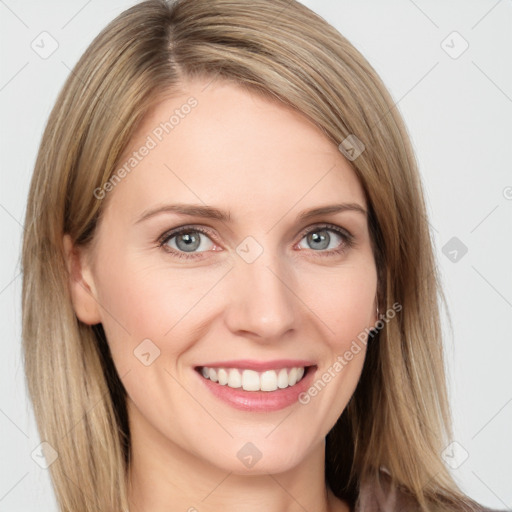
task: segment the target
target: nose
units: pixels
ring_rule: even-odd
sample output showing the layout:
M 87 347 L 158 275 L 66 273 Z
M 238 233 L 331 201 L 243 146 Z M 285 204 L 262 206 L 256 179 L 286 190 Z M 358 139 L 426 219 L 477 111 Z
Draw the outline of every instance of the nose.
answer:
M 225 322 L 232 333 L 251 337 L 260 342 L 275 342 L 298 327 L 297 323 L 301 317 L 298 310 L 300 302 L 294 294 L 293 274 L 285 262 L 265 251 L 255 262 L 248 263 L 241 258 L 236 258 L 235 268 L 229 273 L 226 291 L 227 297 L 227 306 L 225 310 Z

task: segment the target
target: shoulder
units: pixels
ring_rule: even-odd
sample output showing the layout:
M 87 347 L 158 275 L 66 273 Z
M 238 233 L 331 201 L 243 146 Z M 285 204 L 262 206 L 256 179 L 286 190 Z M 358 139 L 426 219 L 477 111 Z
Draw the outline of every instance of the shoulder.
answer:
M 354 512 L 422 512 L 415 498 L 410 494 L 403 491 L 396 487 L 391 485 L 391 479 L 389 475 L 385 470 L 381 470 L 377 477 L 361 482 L 359 493 Z M 464 512 L 512 512 L 512 511 L 500 511 L 487 508 L 473 502 L 464 508 Z
M 355 512 L 420 512 L 420 509 L 414 497 L 401 491 L 396 487 L 391 487 L 391 480 L 389 476 L 385 471 L 381 470 L 378 476 L 361 482 L 358 496 L 355 508 Z

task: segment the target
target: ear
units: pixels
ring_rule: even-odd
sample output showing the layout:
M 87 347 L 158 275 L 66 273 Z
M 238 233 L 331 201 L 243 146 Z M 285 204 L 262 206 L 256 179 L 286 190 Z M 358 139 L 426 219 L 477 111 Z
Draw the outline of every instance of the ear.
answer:
M 68 271 L 69 280 L 68 284 L 74 309 L 76 314 L 79 319 L 86 324 L 91 325 L 97 324 L 101 322 L 100 308 L 96 298 L 96 291 L 92 274 L 88 260 L 84 251 L 74 246 L 69 235 L 65 233 L 63 240 L 64 253 Z

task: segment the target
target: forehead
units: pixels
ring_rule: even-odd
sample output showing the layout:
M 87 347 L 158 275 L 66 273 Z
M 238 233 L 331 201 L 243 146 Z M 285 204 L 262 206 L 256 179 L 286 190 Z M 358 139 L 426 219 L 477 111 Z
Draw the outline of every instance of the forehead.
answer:
M 134 211 L 159 203 L 176 201 L 200 203 L 238 210 L 247 214 L 254 213 L 271 219 L 296 205 L 303 208 L 329 202 L 353 201 L 365 205 L 364 193 L 354 171 L 333 142 L 315 125 L 300 113 L 277 101 L 268 99 L 228 82 L 214 83 L 196 80 L 186 83 L 181 92 L 160 102 L 144 119 L 116 168 L 124 167 L 128 171 L 112 193 L 112 203 L 122 202 Z

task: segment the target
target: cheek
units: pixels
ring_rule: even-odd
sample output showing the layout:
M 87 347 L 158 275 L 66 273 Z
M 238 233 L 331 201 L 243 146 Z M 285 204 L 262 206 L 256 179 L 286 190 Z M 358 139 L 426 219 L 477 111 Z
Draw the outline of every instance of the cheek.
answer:
M 315 293 L 311 293 L 309 297 L 311 310 L 318 313 L 323 325 L 324 341 L 328 354 L 317 377 L 323 381 L 333 394 L 331 399 L 337 404 L 333 410 L 343 409 L 355 389 L 363 366 L 366 352 L 366 345 L 369 329 L 373 327 L 376 313 L 375 299 L 377 288 L 377 275 L 373 259 L 368 258 L 357 264 L 339 269 L 331 275 L 316 280 L 317 288 L 312 288 L 313 282 L 309 283 L 308 289 L 315 289 Z M 321 383 L 317 389 L 324 389 Z
M 208 292 L 220 278 L 224 270 L 209 270 L 190 272 L 185 269 L 168 268 L 163 262 L 149 265 L 140 258 L 119 257 L 114 265 L 98 266 L 96 280 L 99 284 L 97 291 L 102 313 L 102 322 L 119 374 L 140 366 L 133 354 L 143 347 L 147 347 L 157 353 L 159 349 L 168 362 L 174 360 L 193 343 L 194 335 L 190 334 L 198 322 L 197 314 L 208 315 L 214 305 L 207 299 Z M 163 357 L 158 363 L 162 363 Z
M 176 411 L 190 411 L 190 415 L 202 413 L 194 408 L 194 403 L 183 389 L 171 375 L 175 375 L 180 382 L 184 376 L 176 374 L 176 364 L 181 361 L 181 357 L 194 342 L 193 328 L 195 324 L 194 306 L 211 286 L 208 279 L 191 280 L 187 273 L 156 266 L 139 265 L 136 261 L 127 259 L 106 271 L 98 272 L 98 279 L 101 285 L 98 291 L 103 307 L 102 322 L 116 369 L 130 398 L 142 416 L 149 419 L 154 424 L 168 425 L 175 421 Z M 150 391 L 151 400 L 147 399 Z
M 191 281 L 187 273 L 178 271 L 172 272 L 165 268 L 151 267 L 138 264 L 134 261 L 127 260 L 118 262 L 115 268 L 99 272 L 98 279 L 101 284 L 98 295 L 100 300 L 110 314 L 104 319 L 108 322 L 115 320 L 124 326 L 127 331 L 138 335 L 162 337 L 173 325 L 178 319 L 182 317 L 190 310 L 201 295 L 201 283 Z
M 377 280 L 375 269 L 373 265 L 364 265 L 360 267 L 345 268 L 326 278 L 315 280 L 317 285 L 323 283 L 324 287 L 317 287 L 315 292 L 309 295 L 309 306 L 320 318 L 316 326 L 322 325 L 324 348 L 322 361 L 312 384 L 299 399 L 300 403 L 323 420 L 321 427 L 329 429 L 333 426 L 347 405 L 357 386 L 365 360 L 367 336 L 375 317 L 375 299 Z M 326 433 L 328 431 L 319 431 L 318 435 Z
M 332 348 L 340 350 L 348 343 L 362 332 L 372 327 L 376 313 L 376 307 L 375 300 L 377 288 L 377 277 L 375 267 L 369 260 L 368 264 L 361 264 L 342 268 L 323 277 L 309 282 L 309 286 L 303 288 L 303 295 L 306 297 L 311 310 L 315 312 L 324 324 L 326 336 Z M 307 290 L 315 290 L 307 295 Z

